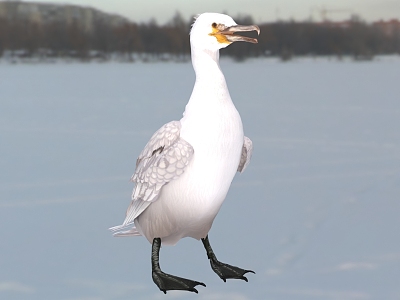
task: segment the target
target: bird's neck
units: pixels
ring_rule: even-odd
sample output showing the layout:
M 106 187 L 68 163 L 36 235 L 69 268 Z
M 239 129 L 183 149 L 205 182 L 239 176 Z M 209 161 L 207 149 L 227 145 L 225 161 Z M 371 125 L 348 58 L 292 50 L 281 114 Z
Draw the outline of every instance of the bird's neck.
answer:
M 221 81 L 226 84 L 224 76 L 220 68 L 219 63 L 219 51 L 199 49 L 192 47 L 191 51 L 193 68 L 194 68 L 196 75 L 196 83 L 202 83 L 202 82 L 206 83 L 210 86 L 213 82 L 217 83 L 221 83 Z
M 196 80 L 190 101 L 189 103 L 199 101 L 203 102 L 210 101 L 231 101 L 225 78 L 219 66 L 219 50 L 214 51 L 192 48 L 192 62 L 196 75 Z

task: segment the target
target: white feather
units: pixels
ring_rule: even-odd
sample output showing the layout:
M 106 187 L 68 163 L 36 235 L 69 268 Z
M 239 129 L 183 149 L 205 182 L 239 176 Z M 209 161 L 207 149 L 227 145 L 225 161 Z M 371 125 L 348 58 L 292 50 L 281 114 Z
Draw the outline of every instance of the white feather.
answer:
M 160 237 L 163 244 L 176 244 L 182 237 L 205 238 L 225 198 L 237 170 L 243 171 L 250 161 L 252 146 L 251 140 L 244 136 L 241 118 L 231 99 L 224 76 L 219 65 L 219 49 L 228 46 L 218 42 L 216 38 L 209 35 L 213 22 L 230 26 L 237 25 L 229 16 L 219 14 L 207 13 L 199 16 L 193 25 L 190 36 L 193 66 L 196 74 L 196 80 L 193 91 L 181 120 L 168 123 L 155 133 L 138 158 L 136 171 L 132 178 L 136 185 L 132 195 L 132 202 L 128 209 L 124 223 L 110 229 L 117 231 L 116 236 L 144 235 L 150 242 L 156 237 Z M 131 230 L 123 230 L 130 226 Z

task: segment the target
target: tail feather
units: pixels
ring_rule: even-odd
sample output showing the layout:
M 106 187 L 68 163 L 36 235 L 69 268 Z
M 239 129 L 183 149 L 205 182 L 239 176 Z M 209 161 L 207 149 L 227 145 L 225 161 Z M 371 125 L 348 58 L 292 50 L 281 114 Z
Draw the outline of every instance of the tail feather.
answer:
M 141 236 L 140 232 L 139 232 L 135 226 L 128 230 L 122 230 L 124 229 L 128 226 L 125 225 L 120 225 L 116 226 L 109 228 L 109 230 L 114 231 L 113 236 L 115 237 L 119 237 L 136 236 Z

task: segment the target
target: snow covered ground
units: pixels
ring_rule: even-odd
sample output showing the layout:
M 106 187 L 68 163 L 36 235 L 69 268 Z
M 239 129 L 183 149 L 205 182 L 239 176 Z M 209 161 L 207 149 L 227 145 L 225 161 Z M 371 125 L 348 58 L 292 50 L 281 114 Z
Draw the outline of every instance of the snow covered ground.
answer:
M 165 272 L 205 282 L 208 288 L 199 287 L 199 295 L 173 291 L 164 296 L 151 281 L 150 244 L 143 238 L 113 238 L 106 228 L 122 223 L 133 185 L 129 182 L 137 156 L 153 132 L 166 122 L 180 118 L 193 87 L 194 75 L 190 63 L 118 64 L 55 64 L 33 65 L 0 63 L 0 299 L 110 300 L 115 299 L 231 299 L 236 300 L 259 299 L 400 300 L 400 57 L 382 57 L 370 62 L 354 62 L 349 60 L 303 59 L 282 63 L 273 59 L 259 59 L 237 64 L 225 59 L 221 64 L 233 99 L 242 117 L 246 133 L 253 141 L 255 147 L 252 163 L 244 174 L 237 176 L 210 233 L 210 240 L 219 259 L 224 262 L 255 270 L 257 275 L 248 274 L 249 283 L 234 281 L 223 282 L 211 271 L 202 243 L 186 238 L 173 247 L 162 247 L 161 266 Z

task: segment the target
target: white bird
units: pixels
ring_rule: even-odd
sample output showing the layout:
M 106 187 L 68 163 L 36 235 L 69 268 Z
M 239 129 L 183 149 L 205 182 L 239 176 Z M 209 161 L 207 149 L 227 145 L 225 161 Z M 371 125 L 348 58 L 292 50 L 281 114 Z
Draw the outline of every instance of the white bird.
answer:
M 249 163 L 252 152 L 252 141 L 244 136 L 241 118 L 231 99 L 224 76 L 219 65 L 219 49 L 224 48 L 236 41 L 257 43 L 257 39 L 236 35 L 235 32 L 254 31 L 260 32 L 259 27 L 255 25 L 245 26 L 237 25 L 233 19 L 226 15 L 214 13 L 203 13 L 197 17 L 191 29 L 190 38 L 192 62 L 196 75 L 194 88 L 181 120 L 169 122 L 156 131 L 137 159 L 135 172 L 131 180 L 136 184 L 132 196 L 132 201 L 126 212 L 126 217 L 122 225 L 111 228 L 116 236 L 127 236 L 144 235 L 152 245 L 152 274 L 154 283 L 165 293 L 169 290 L 185 290 L 197 292 L 194 286 L 206 284 L 164 273 L 159 267 L 159 252 L 161 244 L 174 245 L 182 238 L 191 237 L 202 241 L 205 248 L 213 270 L 224 280 L 232 278 L 247 280 L 243 274 L 254 271 L 241 269 L 218 261 L 209 243 L 208 233 L 217 214 L 227 194 L 236 171 L 243 172 Z

